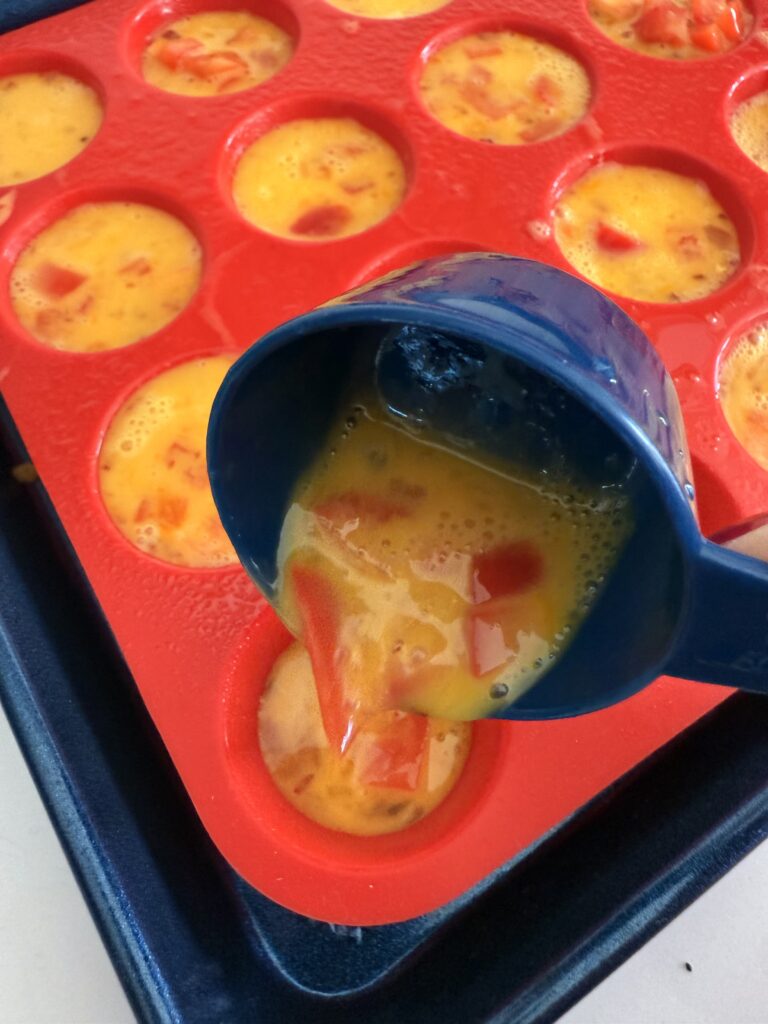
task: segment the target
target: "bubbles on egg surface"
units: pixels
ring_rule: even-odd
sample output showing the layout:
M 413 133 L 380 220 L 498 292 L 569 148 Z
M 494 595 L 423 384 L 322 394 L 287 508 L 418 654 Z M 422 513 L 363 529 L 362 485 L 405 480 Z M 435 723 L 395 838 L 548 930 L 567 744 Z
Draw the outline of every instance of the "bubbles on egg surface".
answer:
M 767 140 L 768 118 L 768 92 L 764 91 L 751 97 L 737 106 L 730 119 L 730 130 L 735 142 L 747 156 L 763 170 L 768 170 L 768 144 Z

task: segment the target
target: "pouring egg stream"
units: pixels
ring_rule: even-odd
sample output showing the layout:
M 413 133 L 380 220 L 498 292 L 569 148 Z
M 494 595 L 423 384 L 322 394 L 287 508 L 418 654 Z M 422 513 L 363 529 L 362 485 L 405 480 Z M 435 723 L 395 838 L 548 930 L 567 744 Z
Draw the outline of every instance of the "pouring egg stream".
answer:
M 591 608 L 633 527 L 632 509 L 625 478 L 583 479 L 559 458 L 539 466 L 499 455 L 391 410 L 374 390 L 358 390 L 341 411 L 312 462 L 295 485 L 281 528 L 274 606 L 297 640 L 275 662 L 261 703 L 259 729 L 262 756 L 279 789 L 297 809 L 322 825 L 355 834 L 373 835 L 405 828 L 439 805 L 459 777 L 471 744 L 471 721 L 506 708 L 555 664 Z M 526 425 L 540 434 L 552 412 L 534 398 Z

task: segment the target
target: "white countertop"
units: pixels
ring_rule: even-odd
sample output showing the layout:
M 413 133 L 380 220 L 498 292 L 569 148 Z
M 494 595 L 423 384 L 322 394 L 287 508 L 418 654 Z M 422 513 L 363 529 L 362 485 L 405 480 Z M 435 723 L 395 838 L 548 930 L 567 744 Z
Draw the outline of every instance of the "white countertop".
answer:
M 0 880 L 0 1024 L 132 1024 L 134 1019 L 6 721 L 0 711 Z M 768 1024 L 768 845 L 763 844 L 561 1019 L 561 1024 Z

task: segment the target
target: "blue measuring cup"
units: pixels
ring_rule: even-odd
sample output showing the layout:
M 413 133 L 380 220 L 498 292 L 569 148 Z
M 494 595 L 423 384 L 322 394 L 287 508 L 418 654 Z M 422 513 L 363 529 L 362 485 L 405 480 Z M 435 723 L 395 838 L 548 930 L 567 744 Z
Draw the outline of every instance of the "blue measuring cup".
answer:
M 684 427 L 675 388 L 659 357 L 638 326 L 609 299 L 586 283 L 549 265 L 486 252 L 431 259 L 385 277 L 274 329 L 246 352 L 229 371 L 214 402 L 208 436 L 208 466 L 214 497 L 223 523 L 246 570 L 269 600 L 274 597 L 279 532 L 297 479 L 313 461 L 354 377 L 371 375 L 389 406 L 426 417 L 432 427 L 520 460 L 550 458 L 543 439 L 520 431 L 521 396 L 557 394 L 554 416 L 567 453 L 584 473 L 602 479 L 608 465 L 625 478 L 634 508 L 634 531 L 577 634 L 552 668 L 498 717 L 516 719 L 571 717 L 624 700 L 662 674 L 768 693 L 768 568 L 762 562 L 704 539 L 699 529 Z

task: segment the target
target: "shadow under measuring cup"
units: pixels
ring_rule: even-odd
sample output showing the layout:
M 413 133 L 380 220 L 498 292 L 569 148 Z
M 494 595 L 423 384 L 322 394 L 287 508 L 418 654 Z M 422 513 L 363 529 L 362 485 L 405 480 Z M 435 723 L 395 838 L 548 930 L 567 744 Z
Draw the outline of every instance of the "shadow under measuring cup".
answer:
M 431 429 L 521 461 L 547 457 L 516 428 L 521 381 L 541 381 L 559 390 L 558 430 L 568 456 L 587 477 L 611 457 L 627 470 L 635 527 L 590 611 L 555 665 L 497 717 L 512 719 L 560 718 L 590 712 L 624 700 L 662 674 L 768 693 L 768 566 L 750 556 L 704 539 L 697 523 L 689 455 L 677 394 L 661 359 L 638 326 L 616 304 L 588 284 L 556 268 L 521 258 L 483 253 L 434 258 L 396 272 L 276 328 L 248 350 L 231 368 L 213 405 L 208 438 L 208 470 L 221 519 L 246 570 L 269 600 L 276 595 L 278 537 L 296 482 L 313 461 L 353 379 L 369 376 L 391 409 L 425 417 Z

